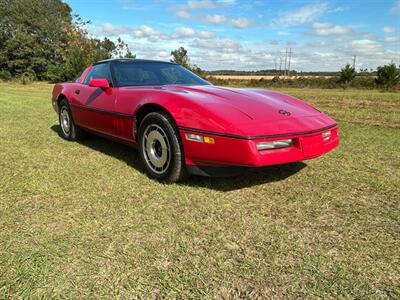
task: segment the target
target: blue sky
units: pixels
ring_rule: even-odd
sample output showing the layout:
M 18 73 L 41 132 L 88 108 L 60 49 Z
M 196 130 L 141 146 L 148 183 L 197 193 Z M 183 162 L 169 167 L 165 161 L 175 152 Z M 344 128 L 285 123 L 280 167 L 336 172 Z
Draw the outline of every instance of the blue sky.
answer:
M 171 50 L 183 46 L 187 48 L 192 62 L 206 70 L 225 69 L 252 70 L 272 68 L 284 58 L 285 48 L 292 48 L 292 69 L 308 71 L 316 70 L 336 71 L 346 63 L 353 61 L 353 54 L 357 57 L 357 68 L 375 68 L 379 65 L 391 62 L 400 63 L 400 0 L 353 0 L 349 1 L 329 0 L 324 1 L 282 0 L 247 1 L 233 0 L 188 0 L 184 1 L 158 0 L 141 1 L 137 0 L 68 0 L 67 3 L 83 18 L 92 22 L 88 27 L 90 34 L 101 38 L 106 36 L 114 40 L 120 37 L 127 42 L 138 58 L 147 58 L 165 60 L 169 59 Z

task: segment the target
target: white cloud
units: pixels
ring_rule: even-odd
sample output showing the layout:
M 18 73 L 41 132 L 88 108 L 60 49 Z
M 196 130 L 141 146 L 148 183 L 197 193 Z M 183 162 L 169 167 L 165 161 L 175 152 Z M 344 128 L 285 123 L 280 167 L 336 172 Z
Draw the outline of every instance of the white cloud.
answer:
M 199 1 L 188 1 L 185 5 L 188 9 L 192 10 L 196 9 L 209 8 L 207 9 L 214 8 L 217 6 L 214 3 L 208 0 L 201 0 Z
M 266 42 L 253 44 L 243 44 L 237 40 L 220 37 L 216 37 L 207 41 L 194 38 L 184 43 L 172 44 L 168 42 L 164 42 L 160 44 L 143 44 L 143 46 L 137 45 L 136 41 L 130 42 L 130 47 L 137 53 L 139 58 L 144 58 L 164 60 L 168 60 L 170 51 L 183 45 L 188 51 L 192 62 L 207 70 L 225 69 L 246 70 L 256 70 L 273 68 L 276 62 L 279 68 L 280 58 L 284 59 L 284 52 L 282 52 L 283 43 L 266 47 Z M 385 64 L 399 57 L 400 54 L 398 50 L 385 49 L 381 44 L 370 40 L 359 40 L 351 41 L 342 45 L 336 38 L 333 38 L 327 47 L 315 50 L 307 44 L 301 43 L 294 50 L 291 62 L 292 69 L 300 70 L 325 71 L 336 71 L 347 62 L 351 62 L 353 55 L 357 55 L 357 68 L 375 68 L 380 65 Z
M 313 54 L 316 56 L 324 59 L 329 58 L 337 58 L 338 56 L 337 54 L 329 52 L 314 52 Z
M 91 33 L 98 36 L 117 37 L 125 35 L 131 36 L 136 38 L 159 39 L 163 39 L 161 40 L 167 39 L 167 35 L 158 30 L 157 30 L 152 27 L 147 25 L 143 25 L 137 28 L 133 28 L 128 26 L 120 25 L 115 25 L 111 23 L 105 23 L 90 29 Z
M 239 39 L 224 38 L 222 31 L 217 37 L 212 31 L 200 31 L 188 26 L 180 26 L 168 31 L 162 30 L 158 27 L 144 25 L 137 27 L 123 26 L 106 23 L 95 27 L 90 27 L 90 32 L 101 38 L 108 35 L 114 42 L 119 35 L 129 46 L 138 58 L 145 58 L 161 60 L 169 60 L 171 51 L 181 46 L 187 49 L 192 62 L 202 68 L 210 70 L 221 69 L 252 70 L 273 68 L 276 62 L 279 67 L 280 58 L 284 60 L 284 48 L 292 44 L 289 37 L 283 36 L 279 39 L 271 41 L 269 40 L 258 42 L 243 41 Z M 316 25 L 317 29 L 329 31 L 329 39 L 302 41 L 298 41 L 295 47 L 291 46 L 293 51 L 291 66 L 297 70 L 318 70 L 333 71 L 337 70 L 347 62 L 351 61 L 353 55 L 357 55 L 357 68 L 362 67 L 375 68 L 379 65 L 385 64 L 400 57 L 398 45 L 399 40 L 389 34 L 378 41 L 371 37 L 367 37 L 350 40 L 351 35 L 345 36 L 341 30 L 335 29 L 335 25 L 326 26 Z M 231 25 L 229 17 L 227 23 Z
M 235 40 L 223 38 L 216 38 L 211 41 L 212 42 L 198 39 L 195 39 L 191 45 L 192 47 L 197 48 L 203 49 L 214 50 L 219 52 L 230 53 L 236 53 L 242 50 L 244 48 L 243 47 L 240 42 Z
M 180 10 L 184 10 L 188 11 L 190 10 L 207 9 L 212 9 L 223 6 L 233 5 L 237 2 L 234 0 L 219 0 L 215 1 L 207 0 L 190 0 L 183 4 L 179 5 Z
M 209 9 L 222 8 L 226 6 L 234 5 L 236 2 L 236 0 L 217 0 L 213 1 L 209 0 L 204 0 L 196 1 L 190 0 L 185 3 L 175 6 L 174 12 L 176 16 L 187 19 L 192 18 L 204 22 L 219 25 L 225 24 L 229 24 L 237 28 L 241 29 L 249 27 L 253 22 L 252 20 L 247 18 L 241 17 L 234 19 L 235 18 L 230 18 L 222 14 L 193 15 L 193 11 L 198 10 L 205 9 Z
M 253 22 L 249 19 L 245 18 L 238 18 L 236 19 L 232 19 L 231 22 L 234 27 L 240 28 L 244 28 L 249 27 L 252 23 Z
M 217 5 L 213 2 L 209 0 L 200 0 L 196 1 L 192 0 L 188 0 L 185 4 L 178 5 L 176 11 L 175 9 L 175 13 L 178 17 L 185 18 L 190 18 L 191 16 L 191 12 L 192 10 L 203 9 L 211 9 L 216 8 Z
M 310 42 L 306 44 L 308 46 L 314 48 L 325 48 L 332 45 L 330 42 L 326 41 L 319 41 L 317 42 Z
M 316 19 L 328 11 L 329 8 L 327 3 L 320 2 L 322 3 L 317 3 L 304 6 L 298 9 L 282 13 L 279 17 L 271 22 L 269 26 L 280 27 L 287 27 L 294 26 L 310 22 Z
M 385 41 L 383 42 L 394 43 L 400 42 L 400 37 L 385 37 L 384 40 Z
M 179 27 L 175 29 L 175 34 L 179 37 L 191 37 L 195 35 L 195 31 L 192 28 L 188 27 Z
M 131 30 L 129 26 L 118 26 L 111 23 L 105 23 L 95 27 L 95 28 L 92 33 L 98 35 L 110 36 L 110 37 L 122 35 L 130 32 Z
M 354 40 L 346 44 L 344 47 L 345 52 L 346 52 L 351 55 L 355 55 L 374 56 L 383 55 L 384 53 L 384 47 L 379 43 L 375 41 L 367 39 L 363 39 L 361 40 Z
M 314 30 L 313 34 L 321 36 L 338 35 L 346 35 L 351 34 L 354 32 L 352 28 L 353 27 L 348 26 L 332 25 L 334 24 L 326 23 L 320 23 L 316 22 L 311 25 Z
M 198 38 L 205 39 L 209 39 L 213 37 L 215 35 L 211 32 L 207 31 L 199 31 L 201 32 L 197 32 L 196 35 Z
M 385 33 L 394 33 L 398 31 L 400 31 L 398 28 L 385 26 L 385 27 L 382 28 L 382 31 Z
M 191 17 L 190 13 L 186 10 L 178 10 L 174 13 L 179 17 L 184 18 L 189 18 Z
M 159 30 L 147 25 L 142 25 L 137 28 L 133 28 L 128 26 L 124 26 L 114 25 L 110 23 L 105 23 L 98 26 L 90 28 L 91 33 L 97 36 L 118 37 L 123 36 L 123 38 L 130 37 L 135 39 L 146 40 L 152 42 L 163 41 L 161 42 L 172 41 L 181 41 L 189 38 L 206 39 L 210 39 L 215 35 L 211 32 L 207 31 L 196 31 L 190 27 L 178 27 L 174 29 L 171 33 L 167 33 Z
M 175 29 L 172 35 L 170 35 L 170 38 L 176 39 L 183 38 L 190 38 L 209 39 L 211 38 L 215 35 L 211 32 L 207 31 L 200 31 L 198 32 L 193 29 L 194 28 L 188 27 L 179 27 Z
M 133 31 L 130 35 L 136 38 L 140 38 L 149 40 L 150 41 L 154 41 L 167 40 L 169 39 L 168 35 L 167 35 L 160 31 L 155 29 L 154 28 L 147 25 L 142 25 L 137 29 Z
M 207 15 L 200 18 L 198 19 L 200 20 L 209 23 L 217 25 L 229 24 L 239 29 L 241 29 L 249 27 L 253 22 L 252 20 L 247 18 L 243 18 L 231 19 L 224 15 L 218 14 L 215 14 L 211 15 Z
M 212 15 L 206 15 L 204 18 L 205 21 L 209 23 L 216 24 L 223 24 L 227 22 L 228 20 L 227 16 L 216 14 Z

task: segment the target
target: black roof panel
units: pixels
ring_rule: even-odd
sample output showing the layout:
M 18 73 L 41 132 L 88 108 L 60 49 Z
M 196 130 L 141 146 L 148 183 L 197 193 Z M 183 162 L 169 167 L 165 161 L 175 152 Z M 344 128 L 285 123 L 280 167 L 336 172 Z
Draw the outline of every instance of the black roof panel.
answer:
M 163 63 L 176 64 L 176 63 L 165 61 L 153 60 L 145 59 L 127 58 L 113 58 L 111 59 L 107 59 L 99 61 L 93 64 L 94 65 L 107 62 L 114 62 L 112 61 L 124 62 L 128 61 L 130 62 L 149 63 Z

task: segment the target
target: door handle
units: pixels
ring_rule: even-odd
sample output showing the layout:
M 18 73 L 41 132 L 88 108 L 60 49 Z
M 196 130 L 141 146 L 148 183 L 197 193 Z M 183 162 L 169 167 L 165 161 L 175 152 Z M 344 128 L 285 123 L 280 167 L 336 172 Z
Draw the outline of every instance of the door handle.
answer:
M 79 90 L 75 90 L 75 94 L 79 95 L 80 94 L 80 90 L 78 89 Z

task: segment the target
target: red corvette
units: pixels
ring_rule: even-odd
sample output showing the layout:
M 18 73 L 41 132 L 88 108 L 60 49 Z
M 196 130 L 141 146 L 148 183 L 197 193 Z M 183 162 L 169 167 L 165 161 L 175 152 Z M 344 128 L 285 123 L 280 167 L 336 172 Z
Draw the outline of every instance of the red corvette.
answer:
M 75 82 L 56 84 L 53 89 L 52 104 L 59 117 L 62 137 L 72 141 L 83 137 L 85 131 L 91 131 L 120 141 L 138 146 L 141 158 L 150 177 L 165 181 L 174 182 L 183 178 L 186 174 L 209 175 L 228 175 L 237 169 L 300 161 L 317 157 L 335 148 L 339 143 L 338 127 L 333 119 L 302 101 L 290 96 L 275 91 L 227 88 L 214 86 L 179 65 L 173 63 L 133 59 L 115 59 L 102 61 L 88 67 Z

